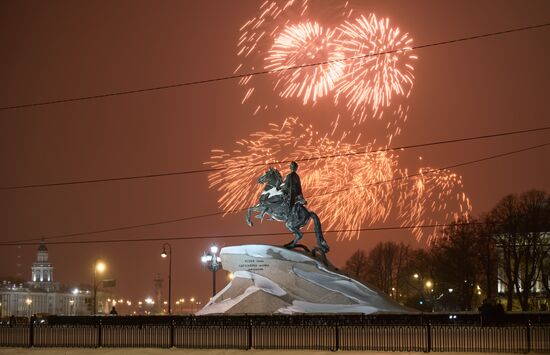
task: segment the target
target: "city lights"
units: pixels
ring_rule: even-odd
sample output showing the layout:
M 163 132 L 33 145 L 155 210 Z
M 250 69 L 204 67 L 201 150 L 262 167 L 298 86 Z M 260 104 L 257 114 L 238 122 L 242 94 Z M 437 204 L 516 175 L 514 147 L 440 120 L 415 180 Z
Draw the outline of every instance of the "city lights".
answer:
M 428 281 L 430 280 L 426 281 L 425 286 L 428 288 L 432 288 L 433 284 L 432 281 Z

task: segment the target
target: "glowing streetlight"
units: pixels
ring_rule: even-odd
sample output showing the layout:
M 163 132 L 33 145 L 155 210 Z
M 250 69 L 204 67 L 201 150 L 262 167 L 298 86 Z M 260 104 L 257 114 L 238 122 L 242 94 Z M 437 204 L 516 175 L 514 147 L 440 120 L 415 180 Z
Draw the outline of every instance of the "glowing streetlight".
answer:
M 106 270 L 106 264 L 102 261 L 98 261 L 95 267 L 97 272 L 102 273 Z
M 75 301 L 76 300 L 72 299 L 70 301 L 69 299 L 70 310 L 69 314 L 71 315 L 75 315 L 75 309 L 74 304 L 75 306 Z
M 171 316 L 172 312 L 171 293 L 172 283 L 172 257 L 171 259 L 172 248 L 170 244 L 168 243 L 164 243 L 163 245 L 163 249 L 161 255 L 162 258 L 166 258 L 169 257 L 169 262 L 168 283 L 168 312 Z M 168 248 L 168 252 L 167 254 L 167 250 Z
M 94 290 L 93 299 L 93 309 L 92 314 L 96 314 L 97 312 L 97 288 L 98 290 L 97 276 L 98 272 L 100 275 L 106 271 L 106 264 L 102 261 L 99 259 L 97 259 L 94 266 L 94 283 L 93 292 Z
M 28 307 L 28 314 L 30 318 L 32 312 L 31 311 L 32 301 L 33 303 L 32 299 L 28 298 L 25 301 L 25 302 Z
M 221 258 L 218 256 L 219 248 L 217 245 L 214 244 L 210 246 L 209 251 L 204 253 L 201 257 L 201 262 L 207 266 L 210 271 L 212 271 L 213 279 L 213 298 L 216 293 L 216 276 L 215 278 L 216 273 L 221 267 Z

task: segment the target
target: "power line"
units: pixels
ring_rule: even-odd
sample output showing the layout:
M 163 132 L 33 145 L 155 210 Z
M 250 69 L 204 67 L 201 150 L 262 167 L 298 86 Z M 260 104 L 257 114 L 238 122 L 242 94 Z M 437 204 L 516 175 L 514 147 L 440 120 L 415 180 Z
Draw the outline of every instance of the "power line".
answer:
M 294 161 L 303 162 L 314 161 L 318 160 L 367 154 L 371 154 L 432 146 L 493 138 L 549 130 L 550 126 L 512 131 L 477 136 L 435 141 L 430 142 L 371 150 L 365 150 L 304 158 L 296 159 Z M 230 169 L 227 167 L 214 168 L 187 170 L 183 171 L 163 173 L 117 177 L 98 179 L 68 181 L 49 183 L 20 185 L 14 186 L 6 186 L 0 187 L 0 190 L 12 190 L 34 188 L 41 188 L 85 184 L 131 180 L 138 179 L 145 179 L 163 177 L 220 171 Z M 280 161 L 273 161 L 265 163 L 244 165 L 241 168 L 247 168 L 281 164 L 290 162 L 292 160 L 284 160 Z
M 138 242 L 168 241 L 179 240 L 221 239 L 270 236 L 285 235 L 294 235 L 290 232 L 284 232 L 259 233 L 237 234 L 232 234 L 210 235 L 200 236 L 196 235 L 180 237 L 144 238 L 124 239 L 85 240 L 83 241 L 66 241 L 48 242 L 48 245 L 61 245 L 84 244 L 111 243 Z M 424 224 L 405 226 L 374 227 L 354 229 L 341 229 L 327 230 L 323 231 L 324 234 L 331 233 L 359 232 L 376 231 L 399 230 L 421 228 L 435 228 L 456 226 L 467 225 L 480 224 L 480 222 L 469 222 L 465 223 L 439 224 Z M 6 243 L 0 244 L 0 247 L 5 246 L 21 246 L 38 245 L 42 242 L 29 242 L 25 243 Z M 311 234 L 316 233 L 313 231 L 304 231 L 303 234 Z
M 181 87 L 204 84 L 234 79 L 239 79 L 252 76 L 264 75 L 310 67 L 331 64 L 337 62 L 351 61 L 371 57 L 401 52 L 405 50 L 414 50 L 451 44 L 496 36 L 546 27 L 550 26 L 549 22 L 535 25 L 516 28 L 500 31 L 464 37 L 405 48 L 397 49 L 340 59 L 318 62 L 272 70 L 257 71 L 244 74 L 240 74 L 187 82 L 178 83 L 153 87 L 100 94 L 38 102 L 16 105 L 0 107 L 0 111 L 10 110 L 72 102 L 106 98 L 110 97 L 140 93 L 170 89 Z
M 168 224 L 183 221 L 222 215 L 238 212 L 246 211 L 248 208 L 236 210 L 216 212 L 199 215 L 148 223 L 125 226 L 106 229 L 102 229 L 90 231 L 65 234 L 60 234 L 47 237 L 34 238 L 22 240 L 14 240 L 0 243 L 0 245 L 20 245 L 22 243 L 44 239 L 56 239 L 109 232 L 125 230 L 157 225 Z M 338 193 L 356 188 L 363 188 L 380 184 L 389 183 L 421 175 L 428 175 L 432 173 L 449 169 L 456 167 L 471 165 L 490 160 L 500 158 L 527 151 L 536 149 L 550 145 L 550 141 L 546 143 L 532 146 L 503 153 L 501 153 L 477 159 L 459 163 L 440 168 L 432 169 L 422 173 L 418 173 L 410 174 L 396 178 L 363 185 L 349 187 L 349 188 L 332 191 L 326 193 L 310 196 L 310 199 L 320 196 Z
M 320 196 L 328 195 L 350 190 L 356 188 L 363 188 L 387 183 L 396 182 L 396 181 L 408 179 L 412 177 L 423 176 L 450 169 L 463 166 L 471 165 L 486 161 L 500 158 L 523 152 L 532 150 L 544 147 L 550 145 L 550 141 L 546 143 L 540 144 L 520 149 L 488 156 L 483 158 L 472 160 L 443 167 L 440 168 L 436 168 L 412 174 L 409 174 L 395 178 L 387 180 L 380 181 L 364 185 L 358 185 L 348 188 L 332 191 L 317 195 L 311 197 L 314 198 Z

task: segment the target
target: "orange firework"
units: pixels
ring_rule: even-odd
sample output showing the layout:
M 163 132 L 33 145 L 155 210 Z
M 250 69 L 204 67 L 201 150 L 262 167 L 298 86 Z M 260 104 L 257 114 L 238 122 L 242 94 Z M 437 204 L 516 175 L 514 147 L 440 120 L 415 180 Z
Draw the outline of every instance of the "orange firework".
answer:
M 418 227 L 411 230 L 418 241 L 426 236 L 429 244 L 442 230 L 438 225 L 438 220 L 447 222 L 451 220 L 456 221 L 462 218 L 468 219 L 472 209 L 469 199 L 462 190 L 463 186 L 461 176 L 446 170 L 441 170 L 425 167 L 419 169 L 418 174 L 403 181 L 399 189 L 400 194 L 398 202 L 399 210 L 399 218 L 403 225 L 436 225 L 427 229 Z
M 412 40 L 407 33 L 402 33 L 397 27 L 390 27 L 390 22 L 388 18 L 378 19 L 376 15 L 372 14 L 367 17 L 361 16 L 354 21 L 346 21 L 337 28 L 338 35 L 336 41 L 345 58 L 357 58 L 349 61 L 345 71 L 336 87 L 336 102 L 341 98 L 345 98 L 347 108 L 362 122 L 371 115 L 376 118 L 381 118 L 384 108 L 389 107 L 394 96 L 403 96 L 408 97 L 412 89 L 414 76 L 412 63 L 417 57 L 411 53 L 411 44 Z
M 319 215 L 326 229 L 350 230 L 385 221 L 394 214 L 405 224 L 419 224 L 427 220 L 427 216 L 439 209 L 450 210 L 444 206 L 428 203 L 435 197 L 448 199 L 457 186 L 456 175 L 443 172 L 433 178 L 429 175 L 423 178 L 405 179 L 408 183 L 397 183 L 391 181 L 405 178 L 404 174 L 398 167 L 398 156 L 388 153 L 357 153 L 369 148 L 330 139 L 327 135 L 321 135 L 310 126 L 304 126 L 295 118 L 289 118 L 281 125 L 272 124 L 269 131 L 252 134 L 249 139 L 238 141 L 240 148 L 227 153 L 221 150 L 215 150 L 210 162 L 205 163 L 221 170 L 209 174 L 210 187 L 215 188 L 221 193 L 218 203 L 225 212 L 236 212 L 256 204 L 262 187 L 254 180 L 267 170 L 267 164 L 276 161 L 302 160 L 299 171 L 309 208 Z M 338 234 L 339 238 L 359 237 L 359 231 L 343 231 Z M 288 171 L 288 163 L 272 164 L 284 174 Z M 413 231 L 417 239 L 423 236 L 423 229 Z M 326 159 L 315 159 L 320 156 L 334 156 Z M 459 209 L 465 209 L 461 201 Z M 395 201 L 399 205 L 394 208 Z M 412 183 L 413 188 L 407 187 Z
M 237 55 L 242 58 L 255 57 L 263 57 L 272 44 L 273 40 L 283 28 L 291 22 L 298 22 L 308 9 L 308 0 L 266 0 L 260 6 L 258 10 L 258 14 L 246 22 L 240 29 L 240 35 L 237 44 Z M 239 80 L 239 84 L 247 87 L 242 103 L 248 100 L 253 95 L 255 88 L 249 84 L 253 76 L 248 76 Z M 255 70 L 255 65 L 247 66 L 243 63 L 240 63 L 233 73 L 238 73 L 244 70 L 248 72 Z M 261 108 L 260 104 L 256 109 L 255 114 Z
M 315 103 L 318 98 L 325 96 L 334 88 L 335 83 L 343 73 L 344 62 L 340 61 L 343 57 L 336 47 L 333 41 L 334 31 L 325 29 L 315 22 L 308 22 L 287 26 L 277 37 L 265 60 L 265 69 L 275 71 L 278 78 L 274 88 L 279 89 L 279 95 L 284 98 L 295 97 L 301 97 L 304 105 L 311 101 Z M 289 70 L 285 68 L 297 67 L 319 62 L 330 62 L 326 64 L 310 66 Z

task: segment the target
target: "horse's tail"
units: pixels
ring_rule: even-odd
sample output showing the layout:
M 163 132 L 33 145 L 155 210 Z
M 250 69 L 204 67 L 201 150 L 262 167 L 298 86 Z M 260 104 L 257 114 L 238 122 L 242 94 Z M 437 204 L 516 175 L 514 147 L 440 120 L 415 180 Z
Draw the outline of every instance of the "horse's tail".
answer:
M 314 222 L 314 226 L 315 234 L 318 246 L 320 247 L 323 252 L 327 252 L 329 251 L 329 247 L 325 240 L 323 235 L 322 226 L 319 218 L 315 212 L 309 211 L 310 215 Z

